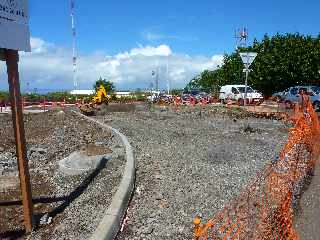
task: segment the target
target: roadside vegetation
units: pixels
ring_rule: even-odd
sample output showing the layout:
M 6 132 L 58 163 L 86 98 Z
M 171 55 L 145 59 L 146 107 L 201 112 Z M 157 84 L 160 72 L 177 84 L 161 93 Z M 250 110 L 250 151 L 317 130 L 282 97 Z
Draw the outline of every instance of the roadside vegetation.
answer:
M 54 101 L 64 101 L 64 99 L 66 103 L 75 103 L 76 101 L 76 96 L 71 94 L 68 92 L 51 92 L 53 93 L 42 94 L 32 93 L 28 93 L 22 94 L 22 96 L 26 102 L 31 102 L 36 103 L 34 102 Z M 0 102 L 10 103 L 9 102 L 9 94 L 10 93 L 2 91 L 4 92 L 0 92 Z M 81 97 L 89 97 L 87 96 L 78 96 L 78 98 Z

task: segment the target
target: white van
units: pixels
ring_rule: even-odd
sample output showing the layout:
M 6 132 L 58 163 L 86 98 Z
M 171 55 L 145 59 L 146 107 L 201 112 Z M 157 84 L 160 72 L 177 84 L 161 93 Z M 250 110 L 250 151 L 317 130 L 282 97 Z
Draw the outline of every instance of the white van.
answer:
M 226 103 L 229 101 L 236 101 L 239 105 L 243 105 L 244 104 L 245 90 L 245 85 L 226 85 L 221 87 L 219 95 L 219 99 L 221 103 Z M 254 90 L 249 86 L 247 86 L 247 103 L 252 104 L 261 104 L 263 101 L 263 95 Z

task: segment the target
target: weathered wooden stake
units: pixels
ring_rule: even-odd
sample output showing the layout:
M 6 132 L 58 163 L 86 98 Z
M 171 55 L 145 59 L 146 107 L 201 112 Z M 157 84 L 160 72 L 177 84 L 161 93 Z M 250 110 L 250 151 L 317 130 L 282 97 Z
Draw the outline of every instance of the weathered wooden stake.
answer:
M 29 170 L 27 156 L 26 143 L 23 116 L 22 103 L 21 98 L 19 78 L 18 65 L 18 57 L 19 59 L 18 51 L 5 49 L 4 51 L 7 68 L 9 88 L 10 92 L 10 96 L 12 116 L 14 131 L 18 164 L 23 206 L 24 214 L 24 222 L 27 233 L 33 231 L 33 208 L 31 187 Z

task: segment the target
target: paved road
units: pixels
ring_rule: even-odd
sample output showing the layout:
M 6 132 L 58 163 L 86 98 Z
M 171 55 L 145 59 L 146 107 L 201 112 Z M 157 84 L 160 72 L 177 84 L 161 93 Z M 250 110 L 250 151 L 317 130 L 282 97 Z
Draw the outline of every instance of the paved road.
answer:
M 319 161 L 315 171 L 315 175 L 313 178 L 311 183 L 307 189 L 302 196 L 300 202 L 300 208 L 301 206 L 300 212 L 296 218 L 295 226 L 302 240 L 320 240 L 320 165 Z

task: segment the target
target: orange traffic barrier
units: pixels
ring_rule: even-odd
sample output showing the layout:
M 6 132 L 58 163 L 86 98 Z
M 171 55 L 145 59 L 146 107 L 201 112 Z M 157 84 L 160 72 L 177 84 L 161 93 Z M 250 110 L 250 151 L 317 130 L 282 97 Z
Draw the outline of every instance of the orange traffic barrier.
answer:
M 179 107 L 182 105 L 182 98 L 180 97 L 174 97 L 173 101 L 174 103 L 174 111 L 177 112 L 179 111 Z

